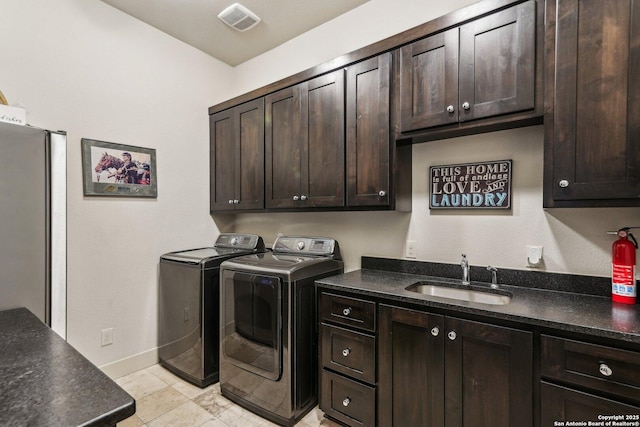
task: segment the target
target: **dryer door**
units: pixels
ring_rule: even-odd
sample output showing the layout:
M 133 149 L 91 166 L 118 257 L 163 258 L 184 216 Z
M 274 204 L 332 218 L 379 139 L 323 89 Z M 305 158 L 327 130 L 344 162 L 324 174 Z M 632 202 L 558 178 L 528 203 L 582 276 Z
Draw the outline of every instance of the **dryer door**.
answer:
M 272 276 L 227 270 L 223 270 L 221 289 L 221 314 L 223 331 L 222 346 L 223 357 L 230 363 L 261 376 L 273 380 L 278 380 L 282 374 L 282 279 Z

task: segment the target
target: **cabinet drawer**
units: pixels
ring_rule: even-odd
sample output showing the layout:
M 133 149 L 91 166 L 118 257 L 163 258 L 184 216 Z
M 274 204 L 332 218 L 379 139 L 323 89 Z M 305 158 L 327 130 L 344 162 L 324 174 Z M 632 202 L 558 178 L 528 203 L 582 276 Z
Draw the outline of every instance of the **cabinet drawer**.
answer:
M 570 383 L 602 391 L 640 402 L 640 353 L 577 341 L 542 335 L 541 340 L 541 372 L 544 377 L 561 380 Z
M 375 383 L 375 337 L 365 334 L 325 324 L 321 324 L 321 343 L 322 347 L 321 362 L 322 366 L 349 376 L 356 379 L 370 383 Z
M 541 385 L 541 426 L 547 426 L 562 425 L 558 422 L 568 421 L 597 422 L 603 420 L 602 416 L 613 415 L 623 417 L 617 421 L 627 421 L 636 422 L 640 421 L 640 408 L 579 391 L 547 383 L 543 381 Z
M 374 302 L 355 298 L 341 296 L 328 293 L 321 293 L 320 298 L 321 320 L 359 328 L 370 331 L 375 331 L 376 319 L 376 306 Z
M 350 426 L 375 426 L 375 403 L 376 397 L 375 388 L 357 382 L 322 369 L 321 385 L 320 408 L 327 415 Z

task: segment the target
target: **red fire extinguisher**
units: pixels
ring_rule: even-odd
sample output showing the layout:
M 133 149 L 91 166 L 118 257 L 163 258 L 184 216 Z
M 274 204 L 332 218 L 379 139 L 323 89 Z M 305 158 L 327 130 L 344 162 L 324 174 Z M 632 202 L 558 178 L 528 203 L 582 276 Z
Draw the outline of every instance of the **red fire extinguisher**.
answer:
M 632 304 L 636 304 L 637 289 L 635 276 L 636 260 L 636 250 L 638 247 L 638 243 L 630 231 L 631 227 L 627 227 L 619 229 L 617 233 L 619 238 L 612 244 L 612 300 L 619 303 Z M 630 237 L 632 241 L 628 239 Z

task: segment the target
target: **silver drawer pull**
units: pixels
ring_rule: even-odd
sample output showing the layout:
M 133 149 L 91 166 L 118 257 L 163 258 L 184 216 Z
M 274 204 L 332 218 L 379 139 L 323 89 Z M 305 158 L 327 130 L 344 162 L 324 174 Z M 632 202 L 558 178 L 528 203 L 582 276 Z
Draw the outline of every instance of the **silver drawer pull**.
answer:
M 446 110 L 447 110 L 448 113 L 452 113 L 456 110 L 455 109 L 453 105 L 449 105 Z
M 457 335 L 455 331 L 450 331 L 448 334 L 448 338 L 453 341 L 454 340 L 456 339 Z
M 470 105 L 469 102 L 465 102 L 462 104 L 462 108 L 465 110 L 469 110 L 470 109 Z
M 435 327 L 431 329 L 431 333 L 434 337 L 439 335 L 439 328 L 437 327 Z
M 382 191 L 379 191 L 378 195 L 380 196 L 378 197 L 383 197 L 387 194 L 386 193 L 384 190 L 380 190 Z
M 613 373 L 612 369 L 605 363 L 601 363 L 599 367 L 599 371 L 602 375 L 607 376 L 607 377 L 612 375 Z
M 298 201 L 299 200 L 299 196 L 298 195 L 294 195 L 293 198 L 294 201 Z
M 342 355 L 345 357 L 349 356 L 349 355 L 351 352 L 352 351 L 348 348 L 346 348 L 342 350 Z
M 303 201 L 307 200 L 307 196 L 305 195 L 301 195 L 300 198 L 301 201 Z
M 343 406 L 348 407 L 351 401 L 352 400 L 349 397 L 345 398 L 342 402 Z
M 351 313 L 352 309 L 349 307 L 345 308 L 344 308 L 342 312 L 344 316 L 349 316 Z
M 569 181 L 564 179 L 562 180 L 560 180 L 558 184 L 561 188 L 567 188 L 569 185 Z

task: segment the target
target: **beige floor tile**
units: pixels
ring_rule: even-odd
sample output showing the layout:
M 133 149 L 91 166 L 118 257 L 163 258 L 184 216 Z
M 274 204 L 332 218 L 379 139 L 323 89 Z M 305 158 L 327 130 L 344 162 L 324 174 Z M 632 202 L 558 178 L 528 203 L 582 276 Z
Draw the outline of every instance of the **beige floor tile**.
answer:
M 204 389 L 195 386 L 181 379 L 158 364 L 115 380 L 118 384 L 135 398 L 137 410 L 135 415 L 119 423 L 117 427 L 277 427 L 275 424 L 239 406 L 221 395 L 219 382 Z M 295 427 L 341 427 L 336 423 L 324 418 L 324 413 L 315 406 Z
M 144 422 L 135 414 L 134 415 L 118 423 L 117 423 L 116 427 L 141 427 L 145 426 Z
M 189 401 L 173 409 L 148 423 L 148 427 L 198 427 L 207 422 L 215 419 L 212 415 L 192 401 Z
M 156 376 L 168 384 L 171 385 L 179 381 L 179 377 L 178 377 L 160 365 L 156 364 L 144 370 Z
M 190 399 L 194 399 L 206 392 L 208 392 L 214 388 L 214 385 L 211 385 L 205 388 L 201 388 L 179 378 L 172 386 L 173 387 L 188 398 Z
M 137 409 L 136 414 L 140 419 L 147 423 L 173 409 L 188 401 L 188 398 L 171 386 L 167 386 L 167 387 L 144 397 L 137 401 L 136 404 Z
M 230 427 L 230 426 L 222 421 L 217 419 L 213 419 L 213 420 L 208 421 L 200 426 L 201 427 Z
M 215 388 L 210 391 L 204 393 L 193 400 L 193 401 L 213 415 L 217 417 L 221 415 L 225 411 L 234 405 L 232 402 L 221 395 L 218 386 L 218 390 L 216 392 Z
M 136 400 L 140 399 L 159 390 L 168 386 L 168 384 L 156 376 L 145 370 L 141 370 L 115 380 L 115 382 L 132 396 Z

